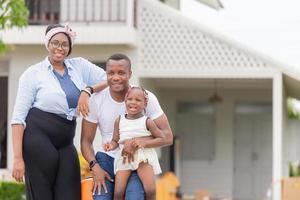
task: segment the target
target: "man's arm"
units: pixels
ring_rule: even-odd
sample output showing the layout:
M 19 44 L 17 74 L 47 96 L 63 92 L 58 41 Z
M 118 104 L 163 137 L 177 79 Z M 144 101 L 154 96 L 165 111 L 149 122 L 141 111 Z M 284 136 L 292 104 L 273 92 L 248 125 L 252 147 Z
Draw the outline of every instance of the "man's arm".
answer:
M 81 141 L 81 150 L 82 154 L 87 161 L 89 162 L 93 160 L 95 160 L 95 153 L 93 147 L 93 142 L 95 137 L 97 126 L 97 124 L 90 122 L 84 119 L 82 121 Z
M 144 145 L 145 148 L 150 148 L 161 147 L 171 145 L 173 144 L 173 134 L 171 129 L 166 115 L 164 114 L 159 117 L 153 120 L 155 124 L 162 133 L 164 137 L 160 137 L 160 139 L 158 143 L 156 138 L 152 136 L 150 137 L 145 137 L 138 138 L 134 139 L 137 140 L 140 142 L 144 143 L 145 147 Z
M 138 145 L 137 144 L 143 143 L 145 144 L 145 148 L 168 146 L 173 144 L 173 134 L 168 121 L 167 116 L 164 114 L 159 117 L 153 120 L 156 125 L 162 132 L 164 136 L 162 137 L 162 141 L 158 143 L 156 139 L 152 136 L 135 138 L 135 140 L 128 140 L 124 142 L 124 146 L 121 155 L 127 157 L 128 161 L 130 162 L 134 161 L 133 155 L 136 150 L 138 149 Z
M 93 147 L 93 140 L 94 140 L 97 128 L 97 124 L 88 121 L 84 119 L 83 119 L 82 123 L 81 142 L 81 150 L 82 154 L 86 160 L 90 163 L 91 161 L 96 160 L 95 155 L 95 153 Z M 103 187 L 105 192 L 107 192 L 107 186 L 106 188 L 105 178 L 106 178 L 111 181 L 113 181 L 112 180 L 108 173 L 101 168 L 99 164 L 95 164 L 91 169 L 93 174 L 94 184 L 93 188 L 93 192 L 94 194 L 96 190 L 98 187 L 98 191 L 101 191 L 101 187 Z
M 151 141 L 154 147 L 155 146 L 163 146 L 164 144 L 164 137 L 165 137 L 162 131 L 160 130 L 152 119 L 148 118 L 146 121 L 146 125 L 148 130 L 149 130 L 151 134 L 154 139 L 152 140 Z M 147 145 L 145 141 L 148 141 L 146 140 L 140 140 L 134 139 L 133 141 L 133 145 L 138 147 L 139 148 L 143 148 L 147 147 Z
M 163 139 L 163 144 L 162 146 L 166 146 L 174 144 L 173 143 L 173 134 L 170 126 L 169 123 L 167 116 L 164 114 L 159 117 L 153 120 L 157 127 L 162 131 L 164 135 Z M 145 147 L 161 147 L 161 145 L 160 146 L 156 146 L 151 143 L 151 139 L 150 141 L 149 139 L 146 145 L 148 145 Z

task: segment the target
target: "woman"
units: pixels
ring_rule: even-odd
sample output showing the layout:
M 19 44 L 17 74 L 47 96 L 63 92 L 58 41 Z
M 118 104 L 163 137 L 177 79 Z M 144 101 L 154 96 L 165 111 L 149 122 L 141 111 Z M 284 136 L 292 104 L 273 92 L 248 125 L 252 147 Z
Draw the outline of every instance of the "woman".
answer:
M 71 52 L 76 34 L 70 29 L 68 25 L 64 26 L 57 24 L 47 26 L 45 38 L 45 45 L 49 55 L 42 61 L 28 68 L 21 76 L 19 82 L 19 87 L 11 123 L 12 127 L 14 157 L 13 170 L 12 175 L 16 180 L 21 182 L 25 172 L 26 195 L 28 200 L 80 200 L 80 171 L 77 153 L 73 143 L 73 138 L 75 134 L 77 110 L 85 116 L 88 112 L 88 98 L 94 91 L 99 91 L 107 86 L 105 73 L 102 69 L 82 58 L 77 58 L 67 59 Z

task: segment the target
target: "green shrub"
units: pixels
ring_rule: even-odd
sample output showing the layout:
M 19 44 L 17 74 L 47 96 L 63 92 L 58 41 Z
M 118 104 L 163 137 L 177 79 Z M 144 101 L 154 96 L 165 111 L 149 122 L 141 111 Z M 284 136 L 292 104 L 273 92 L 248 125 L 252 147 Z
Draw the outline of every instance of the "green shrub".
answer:
M 288 97 L 286 103 L 287 101 L 287 114 L 289 119 L 300 119 L 300 113 L 298 109 L 297 109 L 295 105 L 298 100 L 294 99 L 295 98 Z
M 25 185 L 21 183 L 11 182 L 0 182 L 0 200 L 25 200 Z

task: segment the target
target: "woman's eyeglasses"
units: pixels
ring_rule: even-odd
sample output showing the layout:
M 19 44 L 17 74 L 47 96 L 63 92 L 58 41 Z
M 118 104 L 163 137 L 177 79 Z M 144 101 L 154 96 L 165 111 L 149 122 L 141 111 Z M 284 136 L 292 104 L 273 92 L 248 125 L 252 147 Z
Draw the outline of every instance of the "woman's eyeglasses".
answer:
M 59 41 L 55 40 L 53 41 L 52 41 L 49 43 L 53 46 L 51 47 L 58 49 L 60 47 L 64 50 L 68 50 L 69 48 L 69 43 L 68 42 L 64 42 L 60 43 Z

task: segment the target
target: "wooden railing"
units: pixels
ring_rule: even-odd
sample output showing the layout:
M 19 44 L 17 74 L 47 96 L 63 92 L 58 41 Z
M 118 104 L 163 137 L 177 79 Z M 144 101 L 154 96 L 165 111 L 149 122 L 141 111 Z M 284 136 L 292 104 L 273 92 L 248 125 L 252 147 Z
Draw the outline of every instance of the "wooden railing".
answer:
M 125 23 L 129 20 L 132 20 L 131 24 L 135 24 L 136 0 L 25 0 L 30 12 L 29 19 L 29 25 L 43 25 L 53 23 L 63 23 L 67 22 L 76 23 L 92 23 L 97 22 L 104 23 Z M 133 2 L 132 4 L 132 8 L 129 7 L 129 2 Z M 129 19 L 128 15 L 129 16 L 134 16 Z

